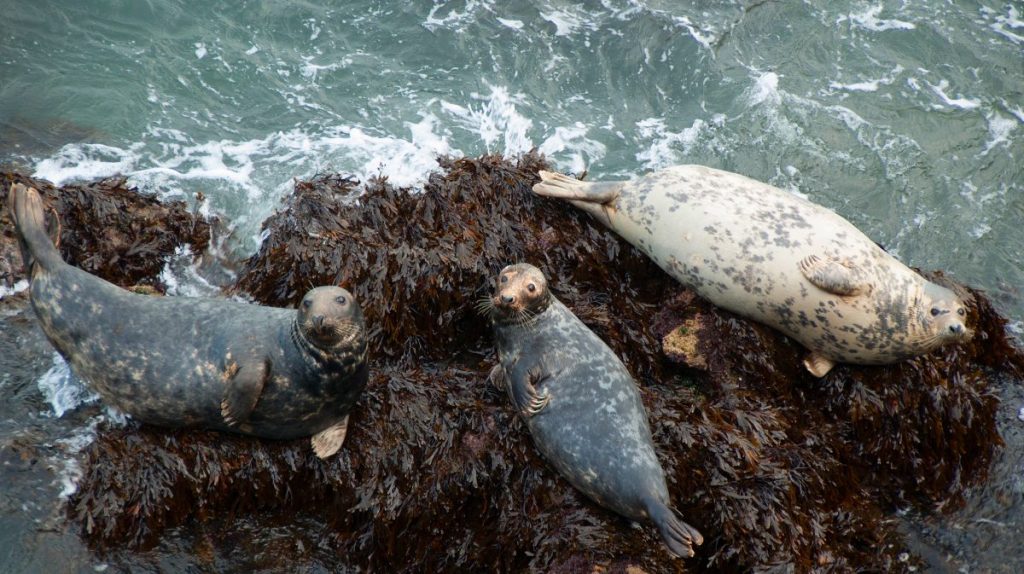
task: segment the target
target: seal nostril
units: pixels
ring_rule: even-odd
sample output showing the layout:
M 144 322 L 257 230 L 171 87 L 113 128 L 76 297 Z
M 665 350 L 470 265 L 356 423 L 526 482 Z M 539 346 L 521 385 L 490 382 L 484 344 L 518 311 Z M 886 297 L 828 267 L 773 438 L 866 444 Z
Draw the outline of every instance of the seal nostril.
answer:
M 515 300 L 515 296 L 503 295 L 501 298 L 502 302 L 508 304 L 512 304 Z
M 960 334 L 963 330 L 963 326 L 958 324 L 954 325 L 951 325 L 949 328 L 950 332 L 954 334 Z
M 318 315 L 313 318 L 313 322 L 314 326 L 318 329 L 322 328 L 324 321 L 324 316 L 322 315 Z

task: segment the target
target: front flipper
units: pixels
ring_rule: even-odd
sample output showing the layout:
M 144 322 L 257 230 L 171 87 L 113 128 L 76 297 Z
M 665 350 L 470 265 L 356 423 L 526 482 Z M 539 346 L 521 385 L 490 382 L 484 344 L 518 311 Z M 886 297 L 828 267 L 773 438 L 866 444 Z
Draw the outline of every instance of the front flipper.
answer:
M 320 459 L 325 459 L 333 455 L 341 448 L 346 436 L 349 419 L 349 415 L 347 415 L 340 422 L 318 433 L 311 438 L 311 443 L 314 451 Z
M 828 358 L 814 351 L 812 351 L 804 360 L 804 365 L 812 375 L 819 378 L 823 377 L 835 366 L 835 362 Z
M 858 272 L 855 264 L 847 260 L 839 260 L 831 258 L 821 258 L 815 255 L 810 255 L 799 262 L 799 268 L 808 281 L 826 292 L 841 296 L 856 296 L 869 292 L 871 288 L 870 284 L 863 281 Z
M 246 366 L 241 366 L 228 355 L 225 362 L 225 370 L 222 377 L 226 385 L 221 403 L 221 413 L 224 420 L 229 426 L 236 426 L 248 420 L 256 406 L 271 370 L 270 360 L 265 360 L 261 362 L 249 362 Z
M 539 366 L 524 372 L 512 373 L 507 379 L 509 392 L 515 407 L 525 419 L 541 412 L 550 400 L 550 394 L 547 389 L 539 393 L 535 387 L 551 375 Z
M 557 198 L 582 201 L 589 203 L 608 204 L 616 200 L 619 196 L 624 182 L 586 182 L 561 174 L 542 170 L 538 172 L 542 181 L 532 186 L 535 194 Z
M 492 387 L 499 389 L 506 389 L 508 385 L 507 382 L 508 379 L 505 371 L 500 363 L 494 366 L 488 376 L 487 381 Z

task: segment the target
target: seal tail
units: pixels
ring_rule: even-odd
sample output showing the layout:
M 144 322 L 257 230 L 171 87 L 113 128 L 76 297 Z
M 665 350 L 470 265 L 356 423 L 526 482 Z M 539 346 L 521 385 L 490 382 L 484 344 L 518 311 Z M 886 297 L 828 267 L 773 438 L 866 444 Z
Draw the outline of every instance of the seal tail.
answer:
M 690 557 L 694 556 L 693 546 L 703 544 L 703 538 L 699 531 L 680 519 L 673 510 L 663 503 L 651 500 L 648 505 L 648 514 L 660 533 L 662 540 L 671 552 L 681 557 Z
M 30 275 L 32 264 L 39 263 L 45 270 L 50 270 L 64 262 L 47 232 L 44 203 L 37 190 L 16 183 L 11 186 L 8 198 L 11 218 L 17 230 L 24 264 Z
M 619 196 L 624 182 L 586 182 L 558 173 L 540 170 L 539 174 L 542 181 L 533 186 L 534 193 L 544 196 L 579 201 L 587 203 L 608 204 L 616 200 Z

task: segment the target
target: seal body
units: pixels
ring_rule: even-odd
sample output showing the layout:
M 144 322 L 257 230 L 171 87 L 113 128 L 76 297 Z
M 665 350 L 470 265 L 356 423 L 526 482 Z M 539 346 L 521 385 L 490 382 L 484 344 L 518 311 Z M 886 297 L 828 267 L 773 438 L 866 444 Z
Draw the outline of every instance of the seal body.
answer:
M 78 375 L 110 404 L 145 423 L 169 427 L 200 427 L 275 439 L 290 439 L 312 435 L 317 454 L 326 457 L 342 446 L 349 413 L 367 383 L 366 344 L 361 312 L 349 293 L 337 287 L 320 287 L 309 292 L 298 310 L 272 308 L 226 300 L 177 297 L 157 297 L 131 293 L 64 262 L 42 229 L 42 201 L 34 190 L 15 185 L 11 192 L 12 215 L 18 229 L 31 279 L 31 302 L 45 335 Z
M 930 351 L 940 345 L 969 337 L 964 305 L 952 291 L 930 282 L 891 256 L 846 220 L 830 210 L 772 186 L 735 174 L 702 166 L 687 165 L 668 168 L 631 181 L 586 183 L 560 174 L 541 172 L 542 181 L 533 188 L 537 194 L 566 199 L 594 216 L 654 260 L 666 272 L 714 304 L 773 327 L 802 343 L 811 353 L 804 364 L 817 376 L 824 376 L 835 362 L 862 364 L 887 364 Z
M 504 289 L 500 283 L 494 304 L 490 307 L 500 362 L 492 373 L 493 380 L 503 383 L 543 456 L 566 480 L 598 504 L 632 520 L 654 522 L 669 549 L 679 556 L 693 556 L 692 545 L 703 542 L 700 533 L 679 519 L 671 508 L 664 473 L 656 456 L 645 410 L 633 379 L 611 349 L 548 291 L 541 272 L 529 265 L 517 265 L 503 269 Z M 532 303 L 524 286 L 536 287 Z M 521 313 L 510 311 L 517 303 L 526 303 Z

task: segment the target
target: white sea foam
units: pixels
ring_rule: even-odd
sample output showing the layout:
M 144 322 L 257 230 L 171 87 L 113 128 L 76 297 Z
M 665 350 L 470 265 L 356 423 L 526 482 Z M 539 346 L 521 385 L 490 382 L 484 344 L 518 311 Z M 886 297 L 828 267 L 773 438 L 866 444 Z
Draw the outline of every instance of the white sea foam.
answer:
M 22 279 L 15 282 L 10 288 L 0 285 L 0 299 L 22 292 L 28 289 L 29 283 L 26 279 Z
M 1012 321 L 1007 324 L 1007 329 L 1016 336 L 1024 335 L 1024 321 L 1016 320 L 1017 321 Z
M 138 152 L 145 145 L 141 143 L 133 144 L 128 150 L 101 144 L 84 143 L 82 144 L 69 144 L 62 147 L 55 156 L 41 160 L 34 168 L 34 177 L 46 179 L 59 186 L 72 181 L 97 179 L 131 171 L 134 163 L 138 158 Z
M 562 126 L 556 127 L 553 134 L 547 138 L 538 148 L 539 152 L 553 159 L 555 164 L 562 170 L 579 173 L 585 170 L 589 164 L 601 159 L 606 154 L 606 146 L 600 142 L 586 137 L 589 130 L 582 122 L 577 122 L 572 126 Z M 563 152 L 570 151 L 569 157 L 565 157 Z
M 323 72 L 330 72 L 351 66 L 354 60 L 350 57 L 346 56 L 339 61 L 328 64 L 321 65 L 313 63 L 314 56 L 302 57 L 304 61 L 300 69 L 301 74 L 315 84 L 319 76 Z
M 534 123 L 519 112 L 516 105 L 522 104 L 524 97 L 520 94 L 510 94 L 507 88 L 499 86 L 491 86 L 491 93 L 486 96 L 476 93 L 470 94 L 470 98 L 481 103 L 476 105 L 470 104 L 465 106 L 442 100 L 440 104 L 442 109 L 450 115 L 456 125 L 468 131 L 476 133 L 485 145 L 488 152 L 502 151 L 505 155 L 515 155 L 529 150 L 532 146 L 528 134 Z M 499 151 L 498 145 L 503 146 Z
M 500 18 L 501 17 L 497 18 L 496 17 L 496 21 L 505 26 L 514 30 L 520 30 L 524 27 L 524 23 L 520 20 Z
M 671 132 L 666 127 L 665 121 L 661 118 L 648 118 L 637 123 L 637 133 L 642 140 L 652 142 L 647 147 L 636 153 L 636 159 L 642 163 L 644 169 L 652 171 L 679 163 L 680 153 L 685 156 L 691 153 L 693 147 L 696 143 L 706 125 L 705 121 L 699 118 L 694 120 L 691 126 L 678 132 Z
M 908 30 L 915 29 L 916 25 L 910 22 L 894 19 L 881 19 L 879 16 L 883 10 L 883 5 L 868 6 L 863 12 L 857 13 L 852 13 L 839 17 L 837 24 L 847 20 L 853 25 L 872 31 L 903 30 Z
M 208 54 L 207 49 L 204 43 L 200 42 L 194 44 L 195 48 L 195 55 L 197 59 L 202 59 Z
M 901 65 L 897 65 L 887 74 L 880 78 L 862 80 L 862 81 L 846 83 L 835 81 L 830 82 L 829 88 L 833 90 L 837 90 L 863 92 L 875 92 L 879 90 L 880 86 L 887 86 L 893 84 L 904 70 Z
M 995 16 L 994 21 L 990 24 L 990 28 L 1000 35 L 1008 39 L 1015 44 L 1024 44 L 1024 22 L 1017 7 L 1011 4 L 1007 6 L 1007 13 L 1004 17 L 1002 14 Z M 991 13 L 991 9 L 984 8 L 983 11 L 987 10 Z
M 835 89 L 849 91 L 874 92 L 879 89 L 879 84 L 884 82 L 881 80 L 877 79 L 875 80 L 867 81 L 844 84 L 836 82 L 830 82 L 830 88 Z
M 443 16 L 437 15 L 448 7 L 446 2 L 435 3 L 422 25 L 429 30 L 433 31 L 442 28 L 458 31 L 476 19 L 477 13 L 482 10 L 493 12 L 494 0 L 468 0 L 465 5 L 465 9 L 461 12 L 452 9 Z
M 1022 123 L 1024 123 L 1024 108 L 1022 108 L 1020 104 L 1010 104 L 1005 100 L 1001 100 L 1001 103 L 1005 106 L 1006 110 L 1012 114 Z
M 713 33 L 703 31 L 699 26 L 694 24 L 687 16 L 672 16 L 674 24 L 686 30 L 689 35 L 712 55 L 714 54 L 713 43 L 719 40 Z
M 303 25 L 309 29 L 311 34 L 308 41 L 314 41 L 319 37 L 322 30 L 318 24 L 316 18 L 309 18 L 303 21 Z
M 103 413 L 90 417 L 84 426 L 75 429 L 70 436 L 55 440 L 54 444 L 60 451 L 60 456 L 51 459 L 57 473 L 57 483 L 62 487 L 58 495 L 61 500 L 66 500 L 78 490 L 78 486 L 83 475 L 83 471 L 79 462 L 81 452 L 95 441 L 98 435 L 97 429 L 99 425 L 105 423 L 115 426 L 124 426 L 127 422 L 129 417 L 111 407 L 106 407 Z
M 99 399 L 99 396 L 84 386 L 73 374 L 68 365 L 58 353 L 54 353 L 52 367 L 37 381 L 37 386 L 52 409 L 52 416 L 62 417 L 65 413 L 78 407 L 83 404 L 92 403 Z
M 933 92 L 940 97 L 947 106 L 968 110 L 978 108 L 982 102 L 978 99 L 965 98 L 962 94 L 958 94 L 955 98 L 950 97 L 945 91 L 950 87 L 949 82 L 945 79 L 941 79 L 937 85 L 926 82 Z
M 779 81 L 779 76 L 774 72 L 767 72 L 759 75 L 752 86 L 745 91 L 745 95 L 749 106 L 752 107 L 764 104 L 776 106 L 781 102 L 781 95 L 778 87 Z
M 285 193 L 290 187 L 292 178 L 310 175 L 328 166 L 364 179 L 383 172 L 397 185 L 410 186 L 419 183 L 436 165 L 436 156 L 455 152 L 444 134 L 436 133 L 437 118 L 426 113 L 418 123 L 405 123 L 409 135 L 403 138 L 352 125 L 337 125 L 312 134 L 297 128 L 286 132 L 275 132 L 263 138 L 239 141 L 227 140 L 196 142 L 176 130 L 151 130 L 146 144 L 137 142 L 126 149 L 97 144 L 68 144 L 54 156 L 38 161 L 33 174 L 61 185 L 74 181 L 88 180 L 124 174 L 133 185 L 164 192 L 178 197 L 191 195 L 197 184 L 215 182 L 220 186 L 241 191 L 255 204 L 273 204 L 265 200 Z M 208 194 L 213 202 L 217 199 L 214 194 Z
M 980 155 L 987 155 L 994 147 L 1001 145 L 1008 146 L 1012 144 L 1011 133 L 1017 128 L 1018 122 L 1012 119 L 1004 117 L 994 112 L 986 115 L 986 119 L 988 124 L 990 138 Z
M 969 232 L 972 237 L 976 239 L 980 239 L 986 235 L 992 230 L 991 226 L 985 223 L 979 223 Z
M 215 285 L 211 284 L 197 271 L 190 245 L 183 245 L 176 248 L 175 252 L 168 260 L 161 271 L 158 279 L 166 286 L 167 296 L 208 297 L 213 297 L 220 294 L 220 289 Z
M 570 36 L 578 30 L 584 28 L 592 30 L 596 29 L 596 25 L 593 21 L 588 20 L 581 14 L 579 9 L 573 9 L 564 8 L 552 11 L 540 13 L 540 17 L 555 25 L 555 36 Z

